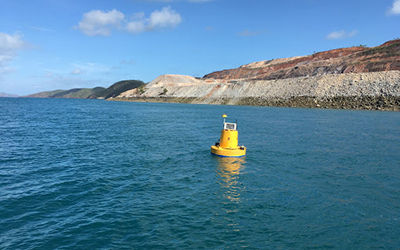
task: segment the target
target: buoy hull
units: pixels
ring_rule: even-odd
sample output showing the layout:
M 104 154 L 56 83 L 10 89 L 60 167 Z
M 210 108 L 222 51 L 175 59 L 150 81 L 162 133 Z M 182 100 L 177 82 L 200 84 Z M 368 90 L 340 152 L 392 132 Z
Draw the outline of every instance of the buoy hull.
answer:
M 218 146 L 214 146 L 211 146 L 211 153 L 214 155 L 221 157 L 238 157 L 236 158 L 244 157 L 246 154 L 246 147 L 242 146 L 243 147 L 231 148 L 225 148 Z

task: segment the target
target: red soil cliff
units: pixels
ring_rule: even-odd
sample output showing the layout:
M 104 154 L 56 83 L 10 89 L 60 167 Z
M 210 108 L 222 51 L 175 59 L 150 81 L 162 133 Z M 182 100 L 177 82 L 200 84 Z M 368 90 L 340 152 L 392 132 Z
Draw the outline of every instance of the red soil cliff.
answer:
M 202 78 L 207 79 L 235 80 L 236 79 L 267 80 L 291 78 L 307 76 L 314 76 L 328 74 L 357 73 L 386 71 L 395 70 L 400 70 L 400 39 L 389 41 L 379 46 L 370 48 L 364 47 L 354 47 L 338 49 L 322 52 L 307 56 L 271 60 L 253 63 L 234 69 L 219 71 L 208 74 Z

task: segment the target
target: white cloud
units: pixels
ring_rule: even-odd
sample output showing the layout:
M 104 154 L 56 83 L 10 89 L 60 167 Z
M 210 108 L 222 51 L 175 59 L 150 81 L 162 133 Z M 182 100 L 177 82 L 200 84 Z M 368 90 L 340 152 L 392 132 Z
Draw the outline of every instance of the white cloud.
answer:
M 127 23 L 126 30 L 133 33 L 139 33 L 147 31 L 162 29 L 175 27 L 180 24 L 182 20 L 181 15 L 169 7 L 165 7 L 160 10 L 156 10 L 151 13 L 149 18 L 147 18 L 143 15 L 139 18 L 135 18 L 138 19 Z M 140 15 L 135 15 L 137 17 Z M 143 13 L 138 13 L 141 14 Z
M 22 38 L 19 34 L 9 35 L 11 34 L 1 33 L 0 31 L 0 73 L 3 72 L 1 73 L 12 71 L 12 69 L 8 66 L 9 62 L 13 60 L 17 54 L 18 50 L 19 50 L 25 47 L 26 43 L 22 40 Z
M 326 39 L 332 40 L 339 39 L 349 38 L 354 36 L 357 35 L 358 31 L 355 30 L 350 32 L 347 32 L 343 30 L 339 31 L 336 31 L 332 32 L 326 36 Z
M 389 9 L 388 14 L 395 15 L 396 15 L 400 14 L 400 0 L 394 0 L 392 7 Z
M 147 28 L 144 21 L 140 20 L 141 21 L 134 21 L 127 23 L 126 28 L 126 30 L 132 33 L 139 33 L 143 32 L 147 30 Z
M 79 23 L 77 27 L 80 31 L 89 36 L 93 36 L 98 35 L 106 36 L 110 35 L 112 28 L 118 27 L 125 17 L 124 13 L 114 9 L 108 12 L 99 10 L 93 10 L 88 12 L 83 15 L 83 19 Z
M 13 35 L 11 35 L 4 33 L 0 33 L 0 52 L 8 51 L 13 50 L 19 49 L 23 47 L 25 43 L 23 41 L 21 38 L 21 36 L 17 34 Z
M 106 12 L 99 10 L 93 10 L 84 14 L 82 19 L 76 28 L 85 34 L 91 36 L 101 35 L 106 36 L 110 35 L 113 29 L 118 28 L 133 33 L 138 33 L 155 30 L 175 27 L 180 24 L 182 20 L 181 15 L 169 7 L 165 7 L 162 9 L 153 11 L 147 19 L 143 11 L 132 15 L 131 21 L 128 21 L 124 14 L 116 9 Z
M 149 23 L 149 28 L 154 29 L 162 28 L 173 27 L 177 26 L 182 20 L 181 15 L 176 12 L 169 7 L 164 7 L 163 9 L 159 11 L 157 10 L 151 13 Z

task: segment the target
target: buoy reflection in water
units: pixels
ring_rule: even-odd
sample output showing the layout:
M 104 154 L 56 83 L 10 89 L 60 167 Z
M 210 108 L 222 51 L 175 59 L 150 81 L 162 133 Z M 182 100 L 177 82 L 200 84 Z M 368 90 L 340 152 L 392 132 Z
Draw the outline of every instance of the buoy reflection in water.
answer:
M 224 196 L 229 200 L 233 202 L 240 202 L 240 192 L 242 188 L 239 182 L 239 177 L 240 171 L 244 168 L 245 160 L 244 158 L 220 158 L 216 157 L 218 161 L 218 174 L 221 180 L 220 181 L 221 186 L 224 190 Z

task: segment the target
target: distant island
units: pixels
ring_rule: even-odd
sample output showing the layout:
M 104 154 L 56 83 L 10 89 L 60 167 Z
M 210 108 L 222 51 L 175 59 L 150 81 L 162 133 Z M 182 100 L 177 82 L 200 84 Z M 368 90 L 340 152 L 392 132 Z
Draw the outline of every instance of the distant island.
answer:
M 18 97 L 18 95 L 12 94 L 1 92 L 0 93 L 0 97 Z
M 39 93 L 30 97 L 40 97 L 89 98 L 103 98 L 109 100 L 125 101 L 168 102 L 214 104 L 275 106 L 286 107 L 304 107 L 354 109 L 385 110 L 400 111 L 400 40 L 396 39 L 372 48 L 360 46 L 330 50 L 309 55 L 255 62 L 232 69 L 213 72 L 200 78 L 196 77 L 180 75 L 166 75 L 160 76 L 148 84 L 136 80 L 134 85 L 117 83 L 106 89 L 97 88 L 93 89 L 78 89 L 61 92 L 58 91 Z

